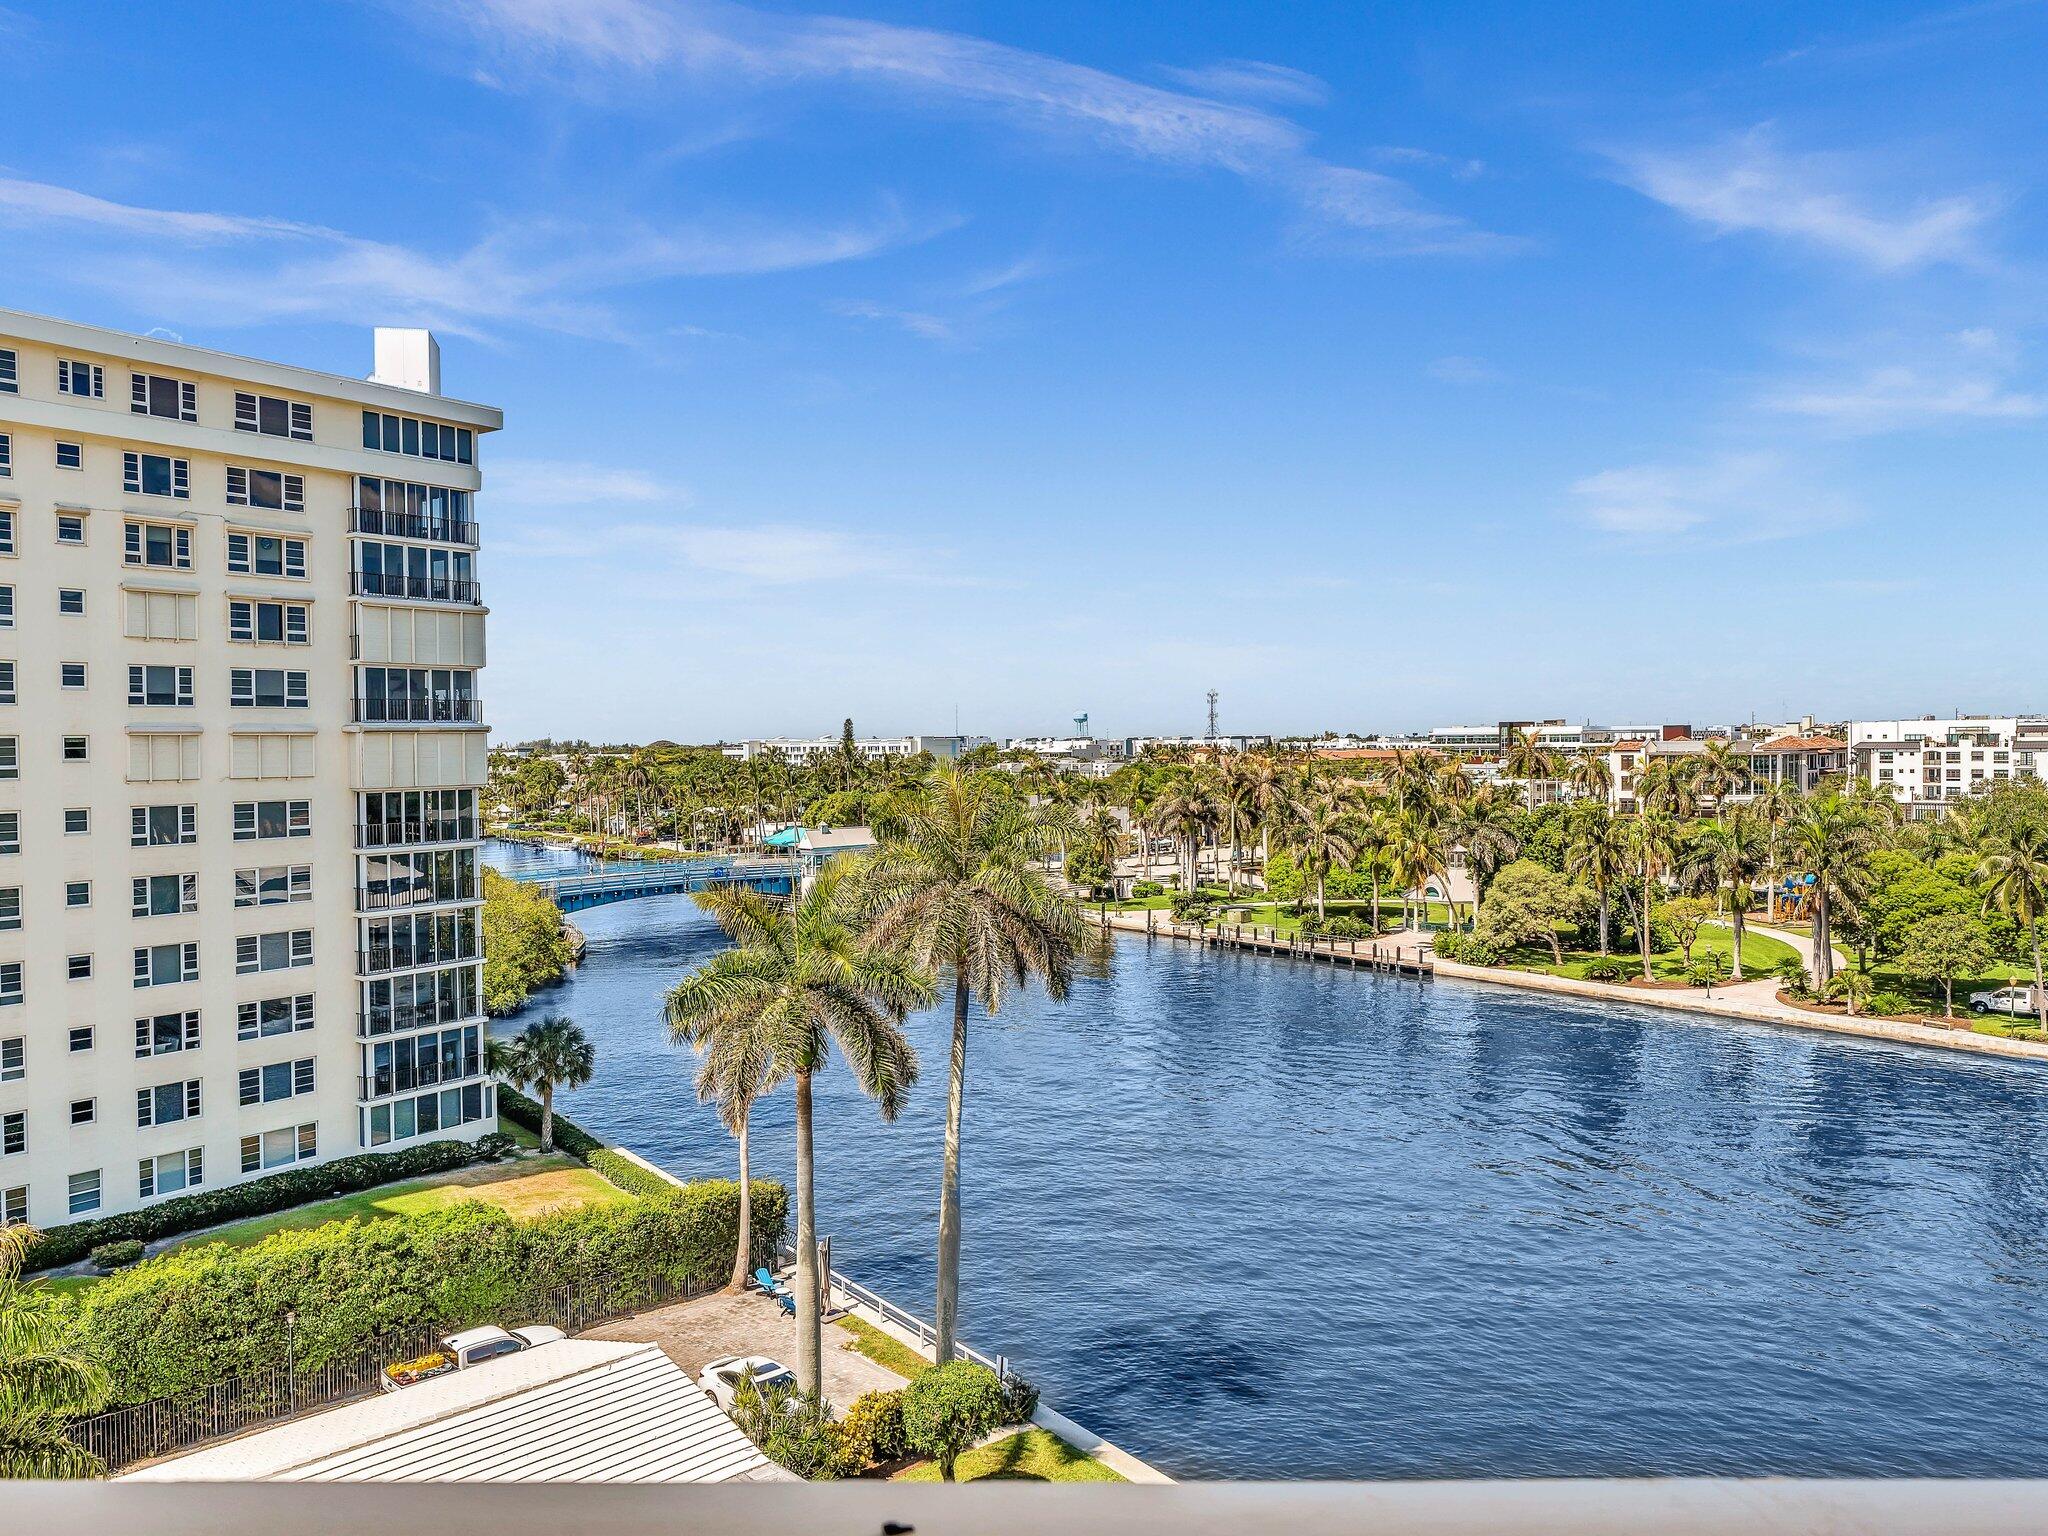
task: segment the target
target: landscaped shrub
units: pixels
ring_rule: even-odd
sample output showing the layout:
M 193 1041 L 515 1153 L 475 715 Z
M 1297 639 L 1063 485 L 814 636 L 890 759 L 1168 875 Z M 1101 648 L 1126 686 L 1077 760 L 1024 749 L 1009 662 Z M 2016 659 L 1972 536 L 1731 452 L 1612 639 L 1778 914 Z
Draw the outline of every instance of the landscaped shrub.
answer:
M 1370 924 L 1365 920 L 1348 915 L 1339 915 L 1328 919 L 1322 926 L 1322 933 L 1330 938 L 1349 939 L 1370 937 L 1373 933 Z
M 1789 957 L 1778 964 L 1777 973 L 1784 983 L 1784 989 L 1794 1000 L 1808 1000 L 1813 994 L 1812 978 L 1808 968 L 1795 957 Z
M 524 1223 L 483 1202 L 467 1202 L 438 1212 L 366 1222 L 350 1220 L 275 1234 L 251 1245 L 195 1244 L 147 1259 L 80 1294 L 75 1325 L 82 1343 L 109 1368 L 117 1403 L 142 1401 L 207 1384 L 284 1359 L 286 1313 L 296 1313 L 295 1355 L 300 1368 L 314 1369 L 393 1329 L 529 1322 L 552 1295 L 567 1286 L 587 1292 L 603 1288 L 615 1304 L 653 1297 L 665 1283 L 713 1289 L 729 1274 L 737 1219 L 737 1185 L 705 1180 L 656 1199 L 561 1212 Z M 785 1229 L 786 1201 L 781 1185 L 757 1182 L 753 1191 L 755 1256 L 765 1263 Z
M 141 1261 L 146 1247 L 141 1241 L 133 1239 L 121 1239 L 101 1244 L 92 1249 L 88 1257 L 91 1263 L 103 1273 L 109 1273 Z
M 26 1257 L 24 1267 L 28 1272 L 74 1263 L 102 1244 L 122 1239 L 150 1241 L 355 1192 L 391 1182 L 456 1169 L 474 1162 L 477 1153 L 469 1143 L 437 1140 L 392 1153 L 361 1154 L 203 1191 L 112 1216 L 40 1230 Z
M 475 1146 L 478 1157 L 482 1160 L 493 1162 L 501 1161 L 515 1153 L 518 1145 L 515 1138 L 501 1131 L 493 1131 L 477 1139 Z
M 1612 958 L 1604 958 L 1589 963 L 1585 968 L 1585 974 L 1588 979 L 1606 982 L 1617 982 L 1623 979 L 1628 973 L 1629 968 L 1622 962 Z
M 1895 991 L 1884 990 L 1872 993 L 1863 1005 L 1864 1011 L 1873 1015 L 1892 1016 L 1920 1012 L 1920 1006 L 1905 995 Z
M 1004 1421 L 1012 1424 L 1028 1424 L 1039 1405 L 1040 1391 L 1024 1377 L 1013 1372 L 1000 1378 L 1004 1397 Z
M 1451 932 L 1437 934 L 1433 946 L 1435 955 L 1444 960 L 1457 962 L 1462 959 L 1467 941 L 1465 935 Z
M 987 1432 L 1006 1423 L 1006 1396 L 996 1373 L 979 1363 L 957 1360 L 925 1372 L 904 1389 L 902 1410 L 905 1435 L 911 1450 L 938 1462 L 942 1479 L 951 1482 L 957 1457 Z
M 864 1465 L 833 1418 L 830 1405 L 817 1395 L 799 1393 L 787 1382 L 764 1391 L 748 1376 L 743 1375 L 736 1387 L 732 1409 L 732 1420 L 769 1458 L 807 1481 L 833 1480 Z
M 677 1185 L 608 1147 L 599 1147 L 583 1158 L 587 1166 L 621 1189 L 644 1198 L 668 1198 L 676 1193 Z M 563 1122 L 558 1114 L 556 1123 L 559 1128 Z
M 537 1136 L 541 1126 L 541 1111 L 538 1102 L 509 1084 L 500 1084 L 497 1091 L 498 1112 L 501 1119 L 507 1120 Z M 567 1118 L 558 1107 L 553 1114 L 553 1134 L 556 1149 L 586 1162 L 592 1153 L 604 1148 L 606 1144 Z
M 1131 887 L 1132 898 L 1140 900 L 1161 897 L 1164 893 L 1164 888 L 1161 883 L 1151 880 L 1138 880 Z
M 853 1402 L 840 1424 L 840 1431 L 848 1456 L 862 1466 L 892 1462 L 908 1454 L 909 1448 L 903 1425 L 902 1407 L 903 1391 L 899 1390 L 868 1392 Z

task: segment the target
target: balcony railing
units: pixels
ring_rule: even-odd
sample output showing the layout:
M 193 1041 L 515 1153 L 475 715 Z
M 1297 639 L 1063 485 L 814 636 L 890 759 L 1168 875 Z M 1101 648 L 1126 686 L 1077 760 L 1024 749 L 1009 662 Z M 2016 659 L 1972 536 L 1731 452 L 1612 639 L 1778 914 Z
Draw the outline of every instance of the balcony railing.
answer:
M 416 885 L 396 886 L 358 885 L 357 890 L 357 911 L 377 911 L 433 905 L 477 902 L 482 898 L 474 888 L 467 891 Z
M 469 605 L 481 605 L 480 584 L 471 579 L 351 571 L 351 590 L 356 596 L 388 597 L 448 602 Z
M 400 1074 L 390 1071 L 359 1076 L 359 1100 L 365 1102 L 389 1096 L 457 1085 L 474 1080 L 482 1074 L 483 1066 L 481 1053 L 464 1056 L 461 1071 L 453 1075 L 421 1075 L 416 1068 L 412 1075 L 415 1081 L 399 1082 Z
M 400 512 L 386 511 L 355 506 L 351 508 L 351 527 L 354 532 L 370 535 L 428 540 L 473 545 L 479 543 L 477 522 Z
M 352 717 L 356 723 L 477 723 L 481 721 L 481 700 L 473 696 L 436 696 L 432 697 L 367 698 L 359 697 L 352 699 Z
M 474 816 L 412 820 L 391 820 L 356 825 L 355 847 L 364 849 L 479 841 L 481 833 L 479 820 Z
M 374 945 L 357 951 L 359 969 L 358 974 L 364 976 L 419 967 L 461 963 L 478 959 L 480 955 L 479 945 L 473 940 L 447 953 Z
M 468 1012 L 457 1010 L 444 1013 L 398 1011 L 387 1015 L 374 1012 L 358 1012 L 358 1039 L 379 1040 L 429 1029 L 484 1023 L 485 1018 L 480 997 Z

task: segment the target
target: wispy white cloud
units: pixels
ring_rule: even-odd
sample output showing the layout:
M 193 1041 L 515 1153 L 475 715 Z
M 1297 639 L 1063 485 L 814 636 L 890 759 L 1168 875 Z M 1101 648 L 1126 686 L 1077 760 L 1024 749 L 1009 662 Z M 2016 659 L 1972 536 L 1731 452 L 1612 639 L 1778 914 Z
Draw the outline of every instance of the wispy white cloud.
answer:
M 2020 357 L 2014 342 L 1988 329 L 1960 332 L 1910 358 L 1888 360 L 1836 379 L 1809 379 L 1777 387 L 1765 393 L 1760 403 L 1767 409 L 1813 420 L 1845 434 L 1868 434 L 1937 426 L 2032 421 L 2048 415 L 2048 395 L 2013 387 Z
M 1441 382 L 1462 385 L 1478 385 L 1499 382 L 1506 376 L 1498 368 L 1482 359 L 1456 355 L 1435 358 L 1428 366 L 1427 371 L 1431 377 Z
M 295 221 L 120 203 L 50 183 L 0 178 L 0 225 L 22 231 L 9 253 L 17 261 L 35 260 L 37 237 L 69 230 L 46 254 L 71 279 L 92 282 L 197 319 L 235 325 L 287 318 L 331 318 L 361 323 L 414 320 L 468 335 L 510 323 L 627 340 L 602 297 L 611 290 L 667 278 L 773 273 L 858 260 L 904 242 L 925 238 L 956 221 L 914 221 L 892 203 L 866 220 L 799 230 L 728 218 L 704 229 L 647 225 L 595 230 L 536 220 L 508 226 L 446 256 Z
M 961 339 L 959 327 L 954 321 L 932 313 L 893 307 L 867 301 L 838 301 L 828 306 L 832 312 L 845 317 L 879 322 L 896 327 L 927 340 L 954 343 Z
M 1516 246 L 1428 203 L 1395 178 L 1326 162 L 1311 154 L 1307 129 L 1271 109 L 1193 91 L 1167 89 L 1059 58 L 956 33 L 857 19 L 768 13 L 730 4 L 663 4 L 656 0 L 439 0 L 435 13 L 484 45 L 496 61 L 491 78 L 508 81 L 539 72 L 549 89 L 567 82 L 609 102 L 625 90 L 686 103 L 711 82 L 724 89 L 825 82 L 867 88 L 913 104 L 980 111 L 1035 134 L 1167 164 L 1220 169 L 1284 193 L 1343 238 L 1326 244 L 1363 255 L 1495 254 Z M 1311 79 L 1275 65 L 1234 65 L 1236 85 L 1263 84 L 1267 101 L 1283 82 L 1299 98 Z
M 1577 517 L 1597 530 L 1639 541 L 1685 537 L 1716 542 L 1754 542 L 1795 536 L 1850 520 L 1856 509 L 1841 495 L 1816 486 L 1780 455 L 1764 452 L 1728 454 L 1688 464 L 1648 463 L 1610 469 L 1583 478 L 1570 487 Z
M 538 459 L 509 459 L 493 457 L 490 468 L 490 499 L 494 505 L 557 507 L 630 503 L 639 504 L 661 502 L 684 506 L 690 499 L 687 491 L 639 470 L 581 461 Z
M 1486 163 L 1476 158 L 1453 156 L 1413 146 L 1388 145 L 1375 147 L 1367 152 L 1370 159 L 1381 165 L 1415 166 L 1444 172 L 1459 180 L 1472 180 L 1486 173 Z
M 1867 168 L 1848 155 L 1792 154 L 1779 148 L 1769 127 L 1761 127 L 1736 137 L 1688 149 L 1628 149 L 1612 152 L 1618 180 L 1719 234 L 1750 232 L 1766 234 L 1849 259 L 1879 271 L 1902 272 L 1944 263 L 1972 264 L 1984 260 L 1980 241 L 1998 200 L 1980 191 L 1917 198 L 1886 208 L 1860 186 Z
M 1228 59 L 1197 67 L 1161 67 L 1159 73 L 1176 84 L 1200 95 L 1238 100 L 1258 100 L 1308 106 L 1322 105 L 1331 97 L 1328 84 L 1315 75 L 1287 66 L 1258 60 Z
M 674 523 L 621 523 L 606 531 L 605 543 L 633 547 L 646 556 L 667 559 L 680 568 L 750 583 L 783 586 L 855 580 L 904 582 L 928 585 L 968 585 L 968 581 L 949 570 L 945 552 L 913 548 L 873 534 L 821 526 L 772 522 L 752 525 L 682 522 Z

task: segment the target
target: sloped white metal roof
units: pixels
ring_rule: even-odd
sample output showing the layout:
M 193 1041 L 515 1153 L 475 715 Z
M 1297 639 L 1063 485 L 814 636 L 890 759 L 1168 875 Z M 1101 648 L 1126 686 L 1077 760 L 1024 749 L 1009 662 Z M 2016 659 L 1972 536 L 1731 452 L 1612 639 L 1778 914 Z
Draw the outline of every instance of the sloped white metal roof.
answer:
M 123 1480 L 178 1481 L 557 1482 L 671 1482 L 772 1481 L 792 1478 L 768 1460 L 655 1344 L 565 1339 L 138 1470 Z

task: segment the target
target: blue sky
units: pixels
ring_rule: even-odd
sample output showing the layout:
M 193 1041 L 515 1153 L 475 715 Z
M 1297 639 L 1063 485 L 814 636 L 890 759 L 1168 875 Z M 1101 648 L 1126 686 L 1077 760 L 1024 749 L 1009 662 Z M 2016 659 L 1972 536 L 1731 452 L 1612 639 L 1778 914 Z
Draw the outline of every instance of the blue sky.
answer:
M 846 714 L 868 731 L 1049 731 L 1083 709 L 1106 734 L 1197 729 L 1212 686 L 1227 729 L 1390 728 L 1537 714 L 1622 722 L 2048 708 L 2041 672 L 2043 333 L 2044 5 L 1801 5 L 897 4 L 837 12 L 641 0 L 441 0 L 312 6 L 0 4 L 12 102 L 0 143 L 1 303 L 361 374 L 372 323 L 429 323 L 442 334 L 447 390 L 507 409 L 484 460 L 491 715 L 500 734 L 687 739 L 833 730 Z

